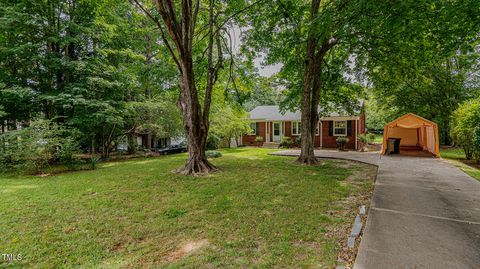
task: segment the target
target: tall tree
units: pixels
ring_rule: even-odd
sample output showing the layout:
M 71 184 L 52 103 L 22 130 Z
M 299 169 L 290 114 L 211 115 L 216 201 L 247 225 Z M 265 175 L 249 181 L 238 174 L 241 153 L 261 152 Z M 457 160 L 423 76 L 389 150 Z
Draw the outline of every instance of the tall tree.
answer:
M 400 73 L 408 72 L 413 78 L 423 61 L 434 62 L 430 59 L 437 54 L 447 56 L 459 49 L 467 42 L 478 38 L 478 1 L 472 0 L 441 1 L 425 0 L 383 1 L 361 0 L 357 1 L 341 0 L 316 0 L 304 1 L 282 0 L 270 0 L 266 7 L 257 9 L 251 16 L 250 27 L 247 31 L 247 46 L 261 53 L 267 52 L 266 64 L 283 63 L 280 75 L 290 82 L 286 85 L 298 99 L 297 103 L 302 112 L 302 149 L 298 162 L 312 164 L 316 162 L 313 152 L 313 138 L 319 115 L 318 106 L 324 111 L 325 105 L 339 98 L 327 92 L 334 92 L 355 81 L 349 78 L 354 71 L 363 82 L 370 83 L 369 76 L 379 68 L 396 69 Z M 332 79 L 343 83 L 331 83 Z M 380 87 L 379 91 L 388 91 Z
M 219 70 L 222 66 L 223 57 L 217 23 L 214 0 L 210 0 L 208 4 L 208 15 L 204 27 L 208 28 L 208 43 L 206 50 L 208 66 L 203 107 L 201 106 L 197 86 L 198 80 L 195 75 L 194 64 L 193 46 L 200 9 L 200 1 L 185 0 L 180 3 L 180 12 L 176 10 L 178 6 L 172 1 L 155 1 L 155 6 L 160 18 L 150 11 L 148 7 L 138 1 L 134 0 L 135 4 L 158 26 L 163 42 L 168 49 L 178 69 L 180 94 L 177 104 L 183 114 L 184 126 L 187 137 L 189 157 L 184 167 L 177 171 L 183 174 L 193 175 L 211 172 L 217 170 L 206 158 L 205 151 L 209 125 L 209 117 L 211 101 L 211 93 Z M 216 46 L 216 58 L 214 52 Z
M 268 52 L 266 58 L 266 64 L 282 63 L 283 67 L 278 76 L 286 81 L 286 87 L 293 93 L 286 100 L 295 103 L 288 106 L 300 108 L 302 125 L 301 132 L 301 152 L 298 162 L 306 164 L 315 164 L 317 160 L 314 155 L 314 139 L 320 113 L 319 106 L 339 100 L 335 95 L 327 95 L 323 87 L 326 83 L 337 88 L 348 84 L 348 80 L 342 77 L 342 73 L 332 74 L 336 72 L 343 72 L 346 68 L 349 54 L 345 54 L 348 42 L 352 37 L 351 27 L 361 14 L 361 5 L 355 1 L 324 1 L 318 0 L 304 1 L 282 0 L 271 0 L 269 4 L 253 13 L 250 24 L 251 29 L 247 31 L 247 46 L 262 52 L 267 48 Z M 336 54 L 331 52 L 340 44 L 342 45 Z M 333 68 L 330 64 L 340 65 Z
M 204 174 L 217 170 L 208 160 L 205 154 L 206 144 L 209 128 L 209 119 L 213 88 L 217 80 L 219 72 L 224 64 L 224 54 L 226 42 L 224 36 L 226 24 L 234 17 L 245 10 L 243 1 L 236 3 L 224 3 L 213 0 L 205 1 L 196 0 L 168 1 L 154 1 L 154 7 L 149 6 L 148 2 L 144 3 L 138 0 L 133 0 L 134 4 L 142 10 L 156 25 L 161 34 L 162 42 L 168 49 L 177 68 L 179 77 L 178 81 L 180 92 L 177 104 L 183 115 L 184 127 L 187 138 L 189 157 L 184 167 L 177 169 L 179 173 L 190 175 Z

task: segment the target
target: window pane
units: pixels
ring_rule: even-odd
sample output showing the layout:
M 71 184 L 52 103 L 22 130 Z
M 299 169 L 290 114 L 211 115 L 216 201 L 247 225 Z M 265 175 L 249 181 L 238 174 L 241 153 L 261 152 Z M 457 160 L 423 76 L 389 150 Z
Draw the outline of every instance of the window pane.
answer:
M 346 129 L 344 128 L 335 128 L 335 134 L 338 135 L 346 135 Z
M 335 121 L 335 128 L 346 128 L 347 124 L 346 121 Z
M 273 135 L 275 136 L 279 136 L 280 134 L 280 124 L 278 123 L 274 123 L 273 126 L 274 131 L 273 129 Z

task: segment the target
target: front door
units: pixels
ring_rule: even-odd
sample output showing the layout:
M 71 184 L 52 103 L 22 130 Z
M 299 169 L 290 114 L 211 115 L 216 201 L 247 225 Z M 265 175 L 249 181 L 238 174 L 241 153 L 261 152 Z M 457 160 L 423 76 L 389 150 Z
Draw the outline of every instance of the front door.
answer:
M 280 142 L 281 140 L 282 126 L 281 122 L 273 122 L 273 134 L 272 139 L 273 137 L 273 142 Z

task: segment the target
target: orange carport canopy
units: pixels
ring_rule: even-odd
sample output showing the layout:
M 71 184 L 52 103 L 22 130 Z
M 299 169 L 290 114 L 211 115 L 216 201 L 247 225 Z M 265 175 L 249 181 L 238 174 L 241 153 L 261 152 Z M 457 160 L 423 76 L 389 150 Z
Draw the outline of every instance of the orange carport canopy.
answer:
M 419 116 L 412 113 L 408 113 L 397 119 L 385 125 L 384 130 L 384 136 L 383 141 L 382 154 L 385 154 L 388 138 L 401 138 L 400 147 L 405 146 L 421 147 L 422 150 L 430 152 L 439 158 L 439 148 L 438 127 L 436 123 Z

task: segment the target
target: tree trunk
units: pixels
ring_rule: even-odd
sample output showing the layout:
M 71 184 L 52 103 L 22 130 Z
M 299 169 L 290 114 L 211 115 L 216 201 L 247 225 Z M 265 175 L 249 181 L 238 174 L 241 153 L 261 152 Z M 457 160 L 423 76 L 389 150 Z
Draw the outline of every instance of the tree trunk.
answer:
M 184 167 L 177 170 L 177 172 L 187 175 L 194 175 L 205 174 L 217 170 L 207 159 L 205 153 L 206 143 L 209 126 L 209 115 L 211 100 L 211 94 L 217 78 L 218 71 L 222 65 L 222 55 L 220 34 L 215 28 L 217 15 L 214 12 L 215 4 L 214 0 L 209 0 L 209 18 L 208 22 L 209 36 L 207 51 L 208 70 L 207 74 L 203 110 L 200 104 L 196 87 L 193 65 L 193 44 L 195 28 L 197 21 L 197 16 L 200 10 L 200 1 L 198 0 L 193 4 L 192 0 L 186 0 L 182 1 L 180 7 L 181 11 L 177 14 L 176 7 L 173 1 L 155 1 L 157 11 L 162 18 L 162 22 L 141 5 L 138 0 L 133 0 L 138 7 L 150 18 L 156 23 L 161 34 L 162 39 L 177 67 L 179 72 L 179 79 L 180 95 L 177 104 L 182 112 L 183 116 L 185 132 L 187 136 L 189 157 Z M 214 43 L 216 39 L 217 46 L 217 59 L 216 64 L 213 58 Z M 166 38 L 167 33 L 172 41 Z M 181 19 L 177 19 L 180 13 Z
M 188 149 L 189 157 L 184 167 L 177 170 L 178 173 L 186 175 L 203 175 L 217 170 L 215 166 L 208 161 L 205 153 L 208 130 L 208 125 L 204 120 L 200 104 L 198 98 L 193 76 L 194 76 L 193 67 L 191 63 L 183 66 L 183 74 L 180 78 L 181 95 L 178 101 L 178 105 L 183 114 L 185 132 L 187 135 Z
M 307 54 L 305 64 L 304 78 L 303 85 L 301 104 L 301 153 L 297 161 L 298 162 L 304 164 L 310 165 L 315 164 L 318 162 L 314 154 L 314 136 L 312 136 L 312 108 L 311 110 L 312 102 L 312 86 L 313 69 L 312 67 L 314 59 L 313 55 L 314 53 L 314 46 L 313 41 L 309 40 L 307 44 Z

